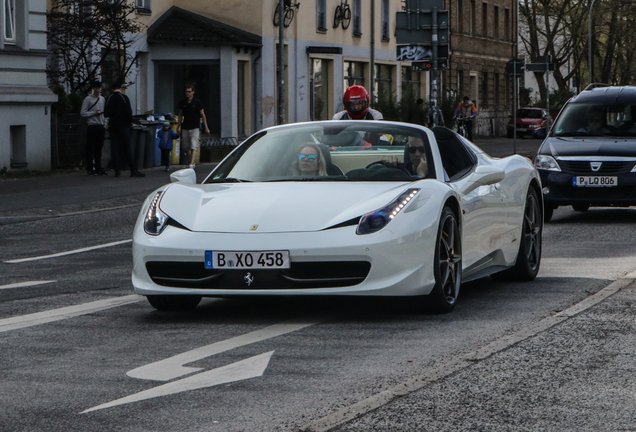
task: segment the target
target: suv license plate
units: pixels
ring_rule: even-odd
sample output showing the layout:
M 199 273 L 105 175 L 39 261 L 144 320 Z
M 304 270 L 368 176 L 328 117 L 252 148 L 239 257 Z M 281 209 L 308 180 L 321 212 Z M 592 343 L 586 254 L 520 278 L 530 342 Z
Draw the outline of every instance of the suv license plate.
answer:
M 572 186 L 587 187 L 613 187 L 618 186 L 618 181 L 616 176 L 577 176 L 573 178 Z
M 243 252 L 231 251 L 205 251 L 205 268 L 210 269 L 235 269 L 239 270 L 246 269 L 286 269 L 290 268 L 289 251 L 247 251 Z

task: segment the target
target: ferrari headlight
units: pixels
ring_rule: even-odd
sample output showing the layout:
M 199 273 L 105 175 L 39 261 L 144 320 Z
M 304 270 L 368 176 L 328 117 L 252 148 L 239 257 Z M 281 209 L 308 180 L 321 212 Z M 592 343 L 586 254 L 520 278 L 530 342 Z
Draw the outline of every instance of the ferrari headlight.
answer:
M 417 188 L 413 188 L 406 191 L 385 207 L 364 215 L 359 222 L 357 230 L 357 234 L 369 234 L 374 233 L 382 229 L 411 201 L 420 190 Z
M 534 164 L 535 168 L 544 170 L 557 171 L 561 171 L 561 170 L 556 160 L 552 156 L 546 155 L 537 155 L 534 160 Z
M 155 194 L 146 214 L 144 222 L 144 229 L 147 234 L 155 236 L 159 235 L 163 231 L 167 224 L 169 217 L 159 209 L 159 204 L 163 195 L 164 191 L 160 191 Z

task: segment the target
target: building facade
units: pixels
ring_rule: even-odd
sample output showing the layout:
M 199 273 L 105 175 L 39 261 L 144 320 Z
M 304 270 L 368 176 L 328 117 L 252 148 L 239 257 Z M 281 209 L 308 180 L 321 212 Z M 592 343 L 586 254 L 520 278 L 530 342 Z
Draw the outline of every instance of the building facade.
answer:
M 138 6 L 138 19 L 148 28 L 133 48 L 142 55 L 129 78 L 135 83 L 126 90 L 137 112 L 175 113 L 186 83 L 196 83 L 196 97 L 202 101 L 213 137 L 243 137 L 277 123 L 277 52 L 279 44 L 279 27 L 273 22 L 278 0 L 238 0 L 231 2 L 210 2 L 183 0 L 135 0 Z M 328 119 L 342 109 L 342 94 L 349 84 L 362 84 L 371 92 L 372 82 L 375 96 L 401 98 L 403 94 L 426 98 L 428 94 L 426 72 L 412 72 L 409 62 L 396 61 L 395 14 L 403 5 L 402 0 L 349 0 L 350 20 L 341 21 L 336 28 L 334 16 L 341 0 L 318 0 L 296 4 L 287 1 L 287 17 L 284 21 L 284 50 L 285 120 L 289 122 Z
M 46 66 L 47 59 L 46 24 L 46 0 L 0 0 L 0 170 L 28 169 L 33 170 L 49 170 L 51 165 L 51 130 L 49 126 L 51 122 L 51 104 L 57 101 L 57 96 L 47 87 Z
M 449 69 L 445 74 L 445 84 L 447 91 L 457 94 L 460 98 L 467 95 L 476 103 L 479 113 L 476 134 L 488 136 L 505 134 L 508 117 L 511 113 L 514 88 L 514 80 L 505 73 L 506 62 L 515 57 L 517 41 L 516 34 L 517 11 L 515 2 L 511 0 L 446 0 L 446 6 L 449 11 L 451 28 Z

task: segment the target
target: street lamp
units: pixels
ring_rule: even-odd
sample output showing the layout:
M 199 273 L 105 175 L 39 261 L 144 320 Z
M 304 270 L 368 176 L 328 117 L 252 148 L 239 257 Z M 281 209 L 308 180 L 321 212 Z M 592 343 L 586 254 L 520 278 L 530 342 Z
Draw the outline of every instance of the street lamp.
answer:
M 594 4 L 596 0 L 592 0 L 589 11 L 588 30 L 588 59 L 589 81 L 591 85 L 592 79 L 592 11 Z

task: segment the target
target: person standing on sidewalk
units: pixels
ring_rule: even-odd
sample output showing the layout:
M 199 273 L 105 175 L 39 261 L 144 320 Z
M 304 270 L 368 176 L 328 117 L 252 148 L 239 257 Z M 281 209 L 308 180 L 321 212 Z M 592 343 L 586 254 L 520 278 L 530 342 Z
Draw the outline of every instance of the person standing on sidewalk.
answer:
M 185 87 L 186 97 L 178 103 L 179 110 L 177 132 L 181 137 L 181 146 L 186 150 L 189 162 L 189 167 L 194 169 L 196 155 L 200 139 L 200 127 L 202 121 L 206 135 L 210 133 L 208 126 L 207 121 L 201 101 L 194 97 L 195 90 L 194 86 L 190 84 Z
M 158 138 L 159 142 L 158 146 L 161 152 L 161 161 L 163 166 L 165 166 L 165 171 L 169 171 L 170 164 L 170 160 L 171 152 L 173 148 L 173 140 L 180 137 L 171 129 L 171 125 L 169 121 L 164 121 L 162 125 L 162 129 L 157 131 L 156 138 Z
M 81 116 L 87 119 L 86 152 L 86 167 L 88 175 L 107 175 L 101 165 L 101 158 L 105 135 L 105 121 L 104 116 L 105 100 L 101 95 L 102 85 L 100 81 L 94 80 L 91 84 L 92 93 L 84 99 L 81 110 Z
M 121 170 L 119 158 L 120 148 L 122 148 L 126 156 L 126 160 L 131 172 L 130 177 L 145 177 L 145 174 L 139 172 L 135 163 L 130 144 L 131 137 L 132 110 L 129 98 L 125 95 L 121 93 L 123 82 L 119 81 L 114 83 L 112 87 L 113 93 L 106 101 L 104 114 L 109 120 L 109 124 L 108 128 L 111 140 L 111 157 L 115 170 L 115 177 L 121 176 Z

